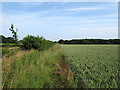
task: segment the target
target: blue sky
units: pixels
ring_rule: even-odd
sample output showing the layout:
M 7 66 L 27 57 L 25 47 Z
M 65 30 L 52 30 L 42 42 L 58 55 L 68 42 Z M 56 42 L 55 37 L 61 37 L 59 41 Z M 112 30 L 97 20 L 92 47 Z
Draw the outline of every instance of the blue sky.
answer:
M 49 40 L 53 40 L 53 41 L 61 39 L 67 39 L 96 38 L 102 38 L 106 39 L 111 38 L 118 38 L 118 3 L 116 2 L 33 2 L 35 3 L 29 2 L 6 2 L 2 3 L 2 34 L 6 36 L 12 36 L 12 33 L 7 29 L 9 28 L 11 23 L 15 24 L 15 28 L 18 28 L 18 36 L 19 40 L 22 39 L 29 34 L 29 35 L 33 35 L 38 36 L 36 35 L 42 36 Z

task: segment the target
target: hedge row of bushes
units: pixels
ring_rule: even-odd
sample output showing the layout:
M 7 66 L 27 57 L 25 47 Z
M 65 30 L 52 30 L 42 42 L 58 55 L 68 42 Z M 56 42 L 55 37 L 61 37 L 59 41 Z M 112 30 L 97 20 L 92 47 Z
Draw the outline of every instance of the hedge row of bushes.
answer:
M 47 40 L 45 40 L 45 38 L 37 36 L 28 35 L 28 36 L 24 38 L 21 42 L 22 44 L 22 48 L 27 50 L 34 49 L 39 50 L 40 51 L 45 50 L 52 46 L 54 43 L 54 42 Z

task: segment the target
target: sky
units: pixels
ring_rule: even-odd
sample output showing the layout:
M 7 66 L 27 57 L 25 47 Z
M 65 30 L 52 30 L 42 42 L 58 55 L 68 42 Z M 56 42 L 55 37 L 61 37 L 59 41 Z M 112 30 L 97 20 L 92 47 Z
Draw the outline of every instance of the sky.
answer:
M 2 11 L 0 11 L 1 14 L 2 12 L 2 35 L 6 36 L 7 37 L 12 37 L 12 33 L 10 31 L 9 32 L 10 24 L 14 24 L 16 30 L 17 27 L 18 29 L 18 39 L 20 40 L 24 38 L 24 37 L 28 35 L 32 35 L 37 36 L 37 35 L 42 36 L 48 40 L 57 41 L 61 39 L 67 40 L 74 39 L 82 39 L 87 38 L 92 39 L 90 38 L 105 39 L 111 39 L 118 38 L 118 3 L 116 2 L 3 2 L 2 5 Z

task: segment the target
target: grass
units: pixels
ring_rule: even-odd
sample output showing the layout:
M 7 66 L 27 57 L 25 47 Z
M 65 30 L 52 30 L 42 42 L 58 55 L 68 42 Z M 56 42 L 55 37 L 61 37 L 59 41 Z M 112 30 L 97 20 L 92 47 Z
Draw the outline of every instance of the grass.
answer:
M 0 46 L 3 46 L 1 45 L 6 46 L 15 46 L 15 44 L 13 43 L 0 43 Z
M 2 58 L 4 56 L 8 57 L 12 56 L 21 50 L 19 47 L 2 47 L 0 50 L 1 54 L 2 52 Z
M 3 77 L 2 84 L 2 88 L 58 88 L 71 87 L 72 82 L 71 82 L 73 78 L 72 79 L 73 74 L 72 73 L 69 69 L 69 65 L 67 61 L 64 56 L 64 53 L 62 49 L 59 45 L 55 45 L 49 49 L 45 51 L 40 52 L 36 50 L 24 51 L 17 52 L 17 53 L 9 57 L 2 57 L 2 79 Z
M 61 45 L 64 50 L 64 51 L 66 54 L 66 56 L 68 59 L 70 66 L 71 69 L 74 74 L 74 78 L 73 87 L 77 87 L 92 88 L 118 88 L 119 84 L 118 83 L 118 45 Z
M 2 48 L 0 46 L 0 59 L 2 56 Z
M 75 87 L 82 88 L 116 88 L 119 86 L 118 83 L 118 45 L 62 45 L 61 44 L 62 48 L 57 44 L 47 50 L 39 52 L 39 51 L 33 49 L 29 51 L 20 50 L 20 48 L 16 47 L 15 49 L 14 47 L 10 48 L 2 47 L 3 53 L 5 48 L 6 52 L 2 57 L 2 88 L 67 88 L 77 88 Z
M 0 43 L 0 47 L 9 47 L 7 48 L 11 47 L 20 46 L 23 44 L 20 43 L 19 42 L 17 46 L 15 43 Z

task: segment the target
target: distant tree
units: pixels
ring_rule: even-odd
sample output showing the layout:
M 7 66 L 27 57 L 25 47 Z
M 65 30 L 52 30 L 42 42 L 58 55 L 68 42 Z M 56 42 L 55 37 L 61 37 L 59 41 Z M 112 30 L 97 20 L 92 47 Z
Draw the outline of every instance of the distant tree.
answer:
M 10 37 L 8 37 L 6 39 L 8 44 L 9 43 L 15 43 L 15 42 L 14 38 Z
M 64 40 L 60 39 L 58 42 L 58 43 L 63 44 L 64 42 Z
M 57 41 L 54 42 L 57 43 Z
M 6 37 L 2 35 L 0 35 L 0 43 L 15 43 L 15 41 L 13 37 Z
M 108 39 L 110 40 L 104 39 L 76 39 L 68 40 L 64 40 L 60 39 L 58 42 L 58 43 L 63 44 L 120 44 L 120 39 Z
M 16 45 L 18 41 L 18 37 L 17 34 L 18 30 L 17 28 L 15 32 L 14 27 L 14 26 L 15 25 L 11 24 L 11 28 L 8 29 L 11 31 L 12 31 L 13 37 L 15 41 Z
M 6 38 L 2 35 L 0 35 L 0 43 L 6 43 Z

